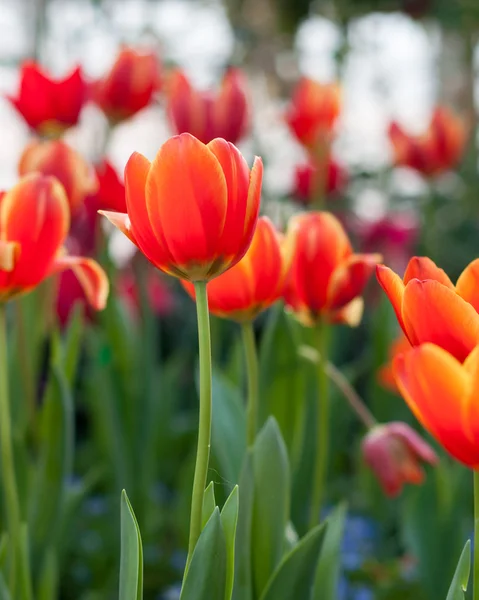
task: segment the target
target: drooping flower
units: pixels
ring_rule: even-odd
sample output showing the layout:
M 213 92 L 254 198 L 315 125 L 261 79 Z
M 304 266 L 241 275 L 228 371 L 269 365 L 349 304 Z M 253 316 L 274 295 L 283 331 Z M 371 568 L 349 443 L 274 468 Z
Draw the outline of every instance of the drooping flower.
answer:
M 231 68 L 225 72 L 219 91 L 215 92 L 210 90 L 201 91 L 194 88 L 184 73 L 178 70 L 170 75 L 167 94 L 168 104 L 168 114 L 174 131 L 180 134 L 186 132 L 190 133 L 205 144 L 216 138 L 222 138 L 235 144 L 246 134 L 249 124 L 249 109 L 245 77 L 239 69 Z
M 134 153 L 128 161 L 125 171 L 127 213 L 103 212 L 143 253 L 159 269 L 171 275 L 190 281 L 206 281 L 214 278 L 233 266 L 244 256 L 251 242 L 258 216 L 263 168 L 261 159 L 256 158 L 251 171 L 239 151 L 231 144 L 222 139 L 216 139 L 205 145 L 189 134 L 182 134 L 171 138 L 161 147 L 152 163 L 140 154 Z

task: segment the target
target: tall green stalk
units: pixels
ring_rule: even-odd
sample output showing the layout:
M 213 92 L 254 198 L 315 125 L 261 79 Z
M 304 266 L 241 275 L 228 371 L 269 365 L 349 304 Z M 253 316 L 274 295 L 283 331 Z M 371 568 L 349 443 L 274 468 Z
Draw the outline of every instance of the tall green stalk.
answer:
M 0 453 L 2 472 L 2 482 L 9 539 L 10 552 L 9 591 L 14 598 L 18 566 L 17 562 L 21 531 L 20 524 L 20 510 L 14 464 L 8 382 L 8 364 L 6 318 L 6 307 L 5 303 L 0 303 Z
M 192 497 L 188 554 L 185 574 L 190 565 L 194 549 L 201 533 L 203 500 L 207 477 L 210 450 L 212 407 L 212 371 L 211 348 L 209 315 L 206 282 L 195 282 L 199 345 L 200 382 L 200 396 L 198 440 Z
M 317 349 L 321 359 L 317 367 L 318 398 L 317 415 L 316 444 L 316 450 L 313 477 L 313 486 L 310 509 L 310 528 L 316 526 L 318 522 L 324 493 L 324 489 L 327 472 L 329 443 L 329 391 L 327 365 L 328 335 L 327 325 L 321 322 L 317 327 Z
M 242 335 L 246 361 L 246 367 L 248 387 L 248 395 L 246 413 L 247 411 L 247 443 L 248 447 L 252 446 L 255 440 L 257 431 L 258 411 L 259 386 L 258 365 L 258 361 L 256 345 L 252 321 L 249 321 L 242 324 Z
M 474 536 L 473 565 L 473 600 L 479 600 L 479 471 L 473 471 L 474 491 Z

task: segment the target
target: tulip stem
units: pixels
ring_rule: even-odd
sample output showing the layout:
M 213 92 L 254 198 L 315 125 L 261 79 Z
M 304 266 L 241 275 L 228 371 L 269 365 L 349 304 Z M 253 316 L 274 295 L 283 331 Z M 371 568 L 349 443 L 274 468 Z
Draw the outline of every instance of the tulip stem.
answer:
M 20 523 L 21 519 L 14 464 L 8 382 L 8 362 L 6 320 L 6 307 L 5 303 L 0 303 L 0 448 L 2 479 L 10 552 L 9 550 L 10 560 L 9 590 L 12 598 L 16 596 L 15 591 L 16 582 L 18 549 L 20 542 Z
M 473 557 L 473 600 L 479 600 L 479 471 L 473 471 L 474 489 L 474 534 Z
M 320 513 L 324 490 L 324 486 L 327 472 L 329 443 L 329 390 L 327 364 L 328 329 L 326 323 L 320 323 L 317 328 L 317 349 L 320 355 L 324 359 L 319 361 L 317 371 L 318 393 L 317 419 L 316 440 L 316 449 L 314 470 L 313 477 L 313 486 L 310 510 L 310 529 L 317 525 L 320 517 Z
M 185 574 L 187 573 L 195 547 L 202 530 L 202 514 L 204 493 L 206 485 L 210 450 L 212 403 L 212 369 L 210 327 L 206 282 L 200 281 L 195 283 L 199 346 L 200 386 L 198 442 L 193 486 L 192 497 L 188 553 Z
M 247 444 L 250 448 L 254 443 L 257 431 L 258 403 L 259 390 L 258 367 L 258 359 L 253 325 L 250 320 L 242 324 L 242 334 L 246 360 L 246 366 L 248 386 L 247 415 Z

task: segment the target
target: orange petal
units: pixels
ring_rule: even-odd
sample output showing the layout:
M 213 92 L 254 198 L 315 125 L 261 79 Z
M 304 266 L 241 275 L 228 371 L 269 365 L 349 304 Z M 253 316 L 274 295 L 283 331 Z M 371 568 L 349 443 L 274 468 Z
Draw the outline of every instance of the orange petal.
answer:
M 454 290 L 454 286 L 453 284 L 443 269 L 440 269 L 429 257 L 412 257 L 409 262 L 404 275 L 403 281 L 405 285 L 412 279 L 426 280 L 429 279 L 435 280 L 449 288 Z
M 328 307 L 332 310 L 336 310 L 345 306 L 355 298 L 361 295 L 378 262 L 382 260 L 381 254 L 355 254 L 348 257 L 333 273 L 328 286 Z
M 402 315 L 406 333 L 413 346 L 427 342 L 433 343 L 445 349 L 462 362 L 476 345 L 479 338 L 479 316 L 470 304 L 465 301 L 453 291 L 436 281 L 431 280 L 421 281 L 414 279 L 408 283 L 404 291 Z
M 129 238 L 131 242 L 138 246 L 131 229 L 131 222 L 128 214 L 111 211 L 99 210 L 98 213 L 104 216 L 118 229 L 127 237 Z
M 105 308 L 109 292 L 109 282 L 106 274 L 102 267 L 93 259 L 81 257 L 65 255 L 57 256 L 50 273 L 52 275 L 67 269 L 72 269 L 82 287 L 86 297 L 91 306 L 96 310 L 101 310 Z
M 479 311 L 479 259 L 474 259 L 465 269 L 460 276 L 456 285 L 456 291 L 463 299 L 471 304 L 478 313 Z
M 397 384 L 404 398 L 418 419 L 429 432 L 458 460 L 469 466 L 477 466 L 479 462 L 479 447 L 469 440 L 463 426 L 463 416 L 467 408 L 467 394 L 469 386 L 469 378 L 466 371 L 456 359 L 443 349 L 433 344 L 425 344 L 395 358 L 393 366 Z
M 8 272 L 12 272 L 18 259 L 20 253 L 21 247 L 18 242 L 5 242 L 0 240 L 0 271 Z
M 389 268 L 384 265 L 377 265 L 376 270 L 377 280 L 385 292 L 392 305 L 399 323 L 405 334 L 407 335 L 402 316 L 402 306 L 405 287 L 401 278 Z

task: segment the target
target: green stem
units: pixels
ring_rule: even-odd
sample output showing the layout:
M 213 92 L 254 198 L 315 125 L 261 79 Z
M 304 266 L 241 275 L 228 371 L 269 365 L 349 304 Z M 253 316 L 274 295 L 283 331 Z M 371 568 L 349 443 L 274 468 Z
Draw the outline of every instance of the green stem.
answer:
M 17 549 L 20 543 L 20 511 L 14 465 L 8 385 L 8 364 L 6 322 L 6 305 L 0 302 L 0 448 L 2 472 L 2 480 L 10 548 L 10 573 L 9 584 L 11 595 L 15 598 L 15 591 L 17 566 Z
M 479 600 L 479 471 L 473 471 L 474 489 L 474 545 L 473 558 L 474 562 L 473 567 L 473 600 Z
M 320 355 L 324 359 L 319 362 L 317 370 L 318 394 L 317 419 L 315 463 L 313 477 L 313 486 L 310 511 L 310 529 L 318 524 L 323 496 L 328 463 L 329 435 L 329 418 L 328 375 L 326 367 L 327 363 L 327 327 L 324 323 L 320 323 L 317 328 L 317 348 Z
M 247 416 L 247 443 L 248 447 L 252 446 L 255 440 L 257 430 L 258 410 L 259 383 L 258 370 L 258 361 L 256 345 L 252 321 L 249 321 L 242 324 L 242 334 L 246 360 L 246 364 L 248 387 Z
M 17 332 L 17 346 L 19 363 L 22 367 L 23 388 L 28 419 L 28 425 L 33 428 L 35 425 L 36 401 L 35 394 L 35 380 L 34 367 L 31 349 L 31 344 L 28 343 L 27 335 L 26 310 L 24 302 L 24 298 L 20 297 L 14 302 L 15 314 L 15 321 Z
M 204 493 L 206 485 L 210 448 L 212 405 L 212 369 L 210 329 L 206 281 L 195 282 L 199 345 L 200 385 L 200 396 L 198 441 L 192 497 L 188 554 L 185 575 L 189 567 L 195 547 L 202 530 L 202 513 Z

